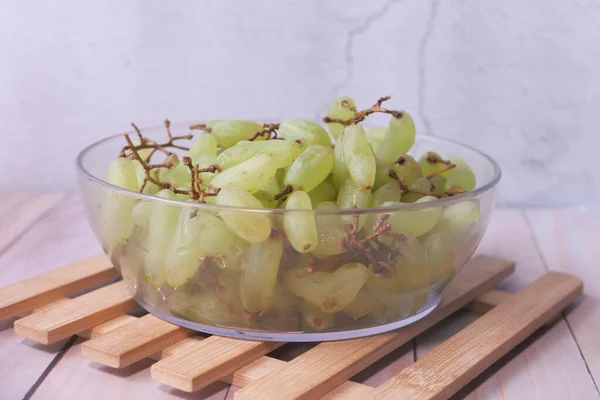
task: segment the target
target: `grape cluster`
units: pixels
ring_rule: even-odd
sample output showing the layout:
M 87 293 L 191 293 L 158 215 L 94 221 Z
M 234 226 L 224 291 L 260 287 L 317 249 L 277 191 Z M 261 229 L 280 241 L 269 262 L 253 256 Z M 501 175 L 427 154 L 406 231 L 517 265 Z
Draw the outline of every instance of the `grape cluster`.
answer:
M 263 124 L 240 120 L 221 120 L 193 125 L 190 129 L 203 131 L 198 135 L 174 136 L 166 120 L 167 141 L 160 143 L 146 138 L 136 126 L 136 138 L 125 134 L 126 144 L 109 167 L 105 180 L 112 185 L 178 202 L 140 199 L 120 191 L 106 191 L 101 204 L 102 220 L 101 239 L 125 279 L 133 283 L 145 304 L 175 316 L 209 325 L 269 331 L 318 332 L 367 327 L 400 320 L 421 311 L 430 291 L 440 291 L 453 275 L 456 253 L 463 247 L 470 249 L 479 215 L 478 203 L 469 199 L 442 206 L 433 201 L 475 189 L 475 175 L 465 161 L 456 155 L 445 159 L 433 152 L 424 153 L 418 160 L 409 154 L 415 140 L 415 124 L 407 112 L 383 108 L 384 97 L 371 107 L 360 111 L 350 97 L 340 97 L 333 102 L 324 120 L 330 133 L 318 123 L 299 119 L 284 119 L 276 123 Z M 374 112 L 390 115 L 389 126 L 365 130 L 361 123 Z M 191 203 L 208 203 L 216 206 L 198 207 Z M 286 209 L 282 212 L 265 212 L 260 209 Z M 189 148 L 180 144 L 185 140 L 193 140 Z M 403 207 L 407 203 L 419 203 L 421 207 Z

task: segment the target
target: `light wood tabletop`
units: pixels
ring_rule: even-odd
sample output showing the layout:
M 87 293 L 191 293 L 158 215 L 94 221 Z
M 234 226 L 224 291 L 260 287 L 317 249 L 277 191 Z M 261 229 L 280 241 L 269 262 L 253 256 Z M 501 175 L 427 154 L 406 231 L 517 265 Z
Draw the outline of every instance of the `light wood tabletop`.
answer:
M 552 324 L 537 332 L 457 394 L 456 398 L 489 399 L 600 399 L 600 343 L 600 212 L 560 209 L 539 209 L 497 208 L 478 253 L 516 261 L 516 272 L 501 285 L 502 290 L 516 291 L 551 270 L 570 273 L 585 281 L 584 295 Z M 81 339 L 70 338 L 46 347 L 13 335 L 12 319 L 0 323 L 0 399 L 133 399 L 232 398 L 237 389 L 219 381 L 192 395 L 168 388 L 151 379 L 149 366 L 156 361 L 145 360 L 119 370 L 95 364 L 81 357 Z M 79 196 L 68 193 L 44 194 L 28 193 L 0 194 L 0 286 L 4 286 L 90 256 L 98 254 L 101 250 L 88 225 Z M 383 358 L 351 379 L 370 386 L 378 386 L 421 357 L 474 320 L 476 315 L 462 310 Z M 273 357 L 290 360 L 312 344 L 288 344 L 272 353 Z

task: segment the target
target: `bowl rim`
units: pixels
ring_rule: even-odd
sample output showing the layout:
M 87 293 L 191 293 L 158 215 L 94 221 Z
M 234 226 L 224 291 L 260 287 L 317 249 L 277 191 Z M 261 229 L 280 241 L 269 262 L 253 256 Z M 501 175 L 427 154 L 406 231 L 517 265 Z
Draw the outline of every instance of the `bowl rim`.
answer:
M 423 209 L 446 206 L 478 197 L 480 195 L 494 188 L 502 178 L 502 170 L 498 163 L 491 157 L 485 153 L 469 145 L 453 140 L 417 132 L 417 140 L 422 137 L 442 143 L 450 143 L 467 149 L 479 155 L 489 162 L 493 168 L 493 177 L 481 185 L 477 185 L 473 190 L 453 196 L 420 203 L 402 203 L 396 206 L 363 208 L 357 209 L 292 209 L 252 208 L 233 206 L 228 206 L 165 198 L 150 194 L 135 192 L 109 183 L 93 174 L 84 167 L 84 160 L 87 154 L 94 150 L 97 146 L 128 134 L 136 134 L 133 130 L 105 137 L 90 144 L 80 151 L 75 162 L 78 175 L 105 188 L 125 195 L 134 197 L 139 200 L 154 201 L 177 205 L 182 207 L 214 212 L 226 210 L 262 214 L 312 213 L 322 215 L 346 215 L 377 214 L 408 210 Z M 163 127 L 154 126 L 140 129 L 142 131 L 157 130 Z M 172 124 L 172 129 L 184 125 L 187 130 L 191 124 Z

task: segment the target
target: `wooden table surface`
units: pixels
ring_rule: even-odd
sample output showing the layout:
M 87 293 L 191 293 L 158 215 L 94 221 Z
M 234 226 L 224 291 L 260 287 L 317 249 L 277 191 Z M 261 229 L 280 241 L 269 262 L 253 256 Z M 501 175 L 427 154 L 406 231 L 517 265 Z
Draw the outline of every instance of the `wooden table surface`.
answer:
M 600 216 L 600 212 L 554 209 L 535 209 L 501 208 L 496 210 L 490 226 L 477 252 L 516 261 L 516 273 L 503 283 L 502 289 L 516 291 L 550 270 L 568 272 L 585 280 L 584 297 L 553 324 L 536 333 L 458 394 L 457 398 L 488 399 L 600 399 Z M 84 360 L 80 354 L 80 340 L 71 339 L 49 346 L 44 346 L 13 336 L 11 320 L 0 322 L 0 398 L 5 400 L 26 398 L 39 399 L 173 399 L 192 398 L 231 399 L 236 388 L 218 382 L 192 395 L 162 386 L 150 378 L 149 359 L 122 370 L 115 370 Z M 101 249 L 88 226 L 79 197 L 75 194 L 51 194 L 14 193 L 0 195 L 0 287 L 80 259 L 100 253 Z M 459 312 L 408 344 L 396 350 L 352 379 L 373 386 L 379 385 L 476 318 L 468 312 Z M 288 360 L 311 345 L 285 345 L 271 355 Z

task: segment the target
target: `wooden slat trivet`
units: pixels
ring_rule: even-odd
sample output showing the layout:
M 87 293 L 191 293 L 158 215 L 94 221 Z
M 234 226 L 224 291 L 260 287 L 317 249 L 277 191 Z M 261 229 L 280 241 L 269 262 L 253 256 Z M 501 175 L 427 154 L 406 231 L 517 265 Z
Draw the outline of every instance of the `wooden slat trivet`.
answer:
M 0 303 L 0 311 L 5 318 L 34 309 L 34 314 L 15 322 L 15 332 L 43 343 L 50 343 L 75 334 L 93 339 L 81 346 L 84 356 L 108 365 L 123 367 L 147 357 L 159 360 L 152 368 L 152 376 L 161 382 L 188 391 L 195 391 L 218 379 L 245 388 L 236 393 L 236 399 L 255 398 L 366 398 L 390 394 L 394 398 L 407 393 L 405 386 L 398 386 L 396 378 L 375 389 L 345 380 L 447 316 L 465 306 L 478 312 L 494 311 L 476 321 L 476 327 L 491 329 L 491 333 L 486 331 L 461 331 L 478 338 L 479 353 L 463 359 L 469 353 L 471 342 L 467 342 L 468 348 L 457 352 L 445 351 L 442 355 L 456 360 L 455 370 L 448 369 L 456 379 L 440 378 L 436 388 L 429 391 L 415 390 L 413 398 L 443 398 L 453 393 L 539 327 L 547 322 L 581 292 L 581 281 L 569 275 L 550 273 L 522 291 L 514 294 L 491 289 L 514 270 L 512 263 L 487 257 L 480 257 L 469 262 L 446 291 L 443 302 L 432 314 L 405 328 L 371 337 L 335 342 L 324 342 L 287 363 L 264 355 L 284 343 L 247 341 L 213 336 L 206 339 L 199 336 L 189 336 L 192 332 L 149 315 L 139 318 L 124 314 L 136 307 L 121 281 L 72 299 L 61 299 L 55 287 L 69 287 L 63 295 L 86 289 L 68 279 L 70 267 L 81 269 L 82 262 L 61 269 L 66 279 L 59 283 L 51 281 L 44 283 L 44 275 L 30 279 L 39 289 L 32 293 L 33 301 L 24 295 L 11 303 Z M 78 281 L 85 280 L 91 286 L 113 279 L 90 268 L 89 276 L 79 273 Z M 429 355 L 405 370 L 421 376 L 428 370 Z M 532 290 L 543 305 L 537 307 L 523 306 L 520 299 L 530 300 Z M 495 332 L 492 327 L 512 324 L 507 334 Z M 0 289 L 0 300 L 6 292 L 14 294 L 14 285 Z M 512 320 L 509 310 L 529 310 Z M 40 291 L 46 297 L 46 304 L 40 304 Z M 489 344 L 482 333 L 496 340 Z M 28 287 L 20 286 L 25 293 Z M 463 362 L 472 359 L 474 363 Z

